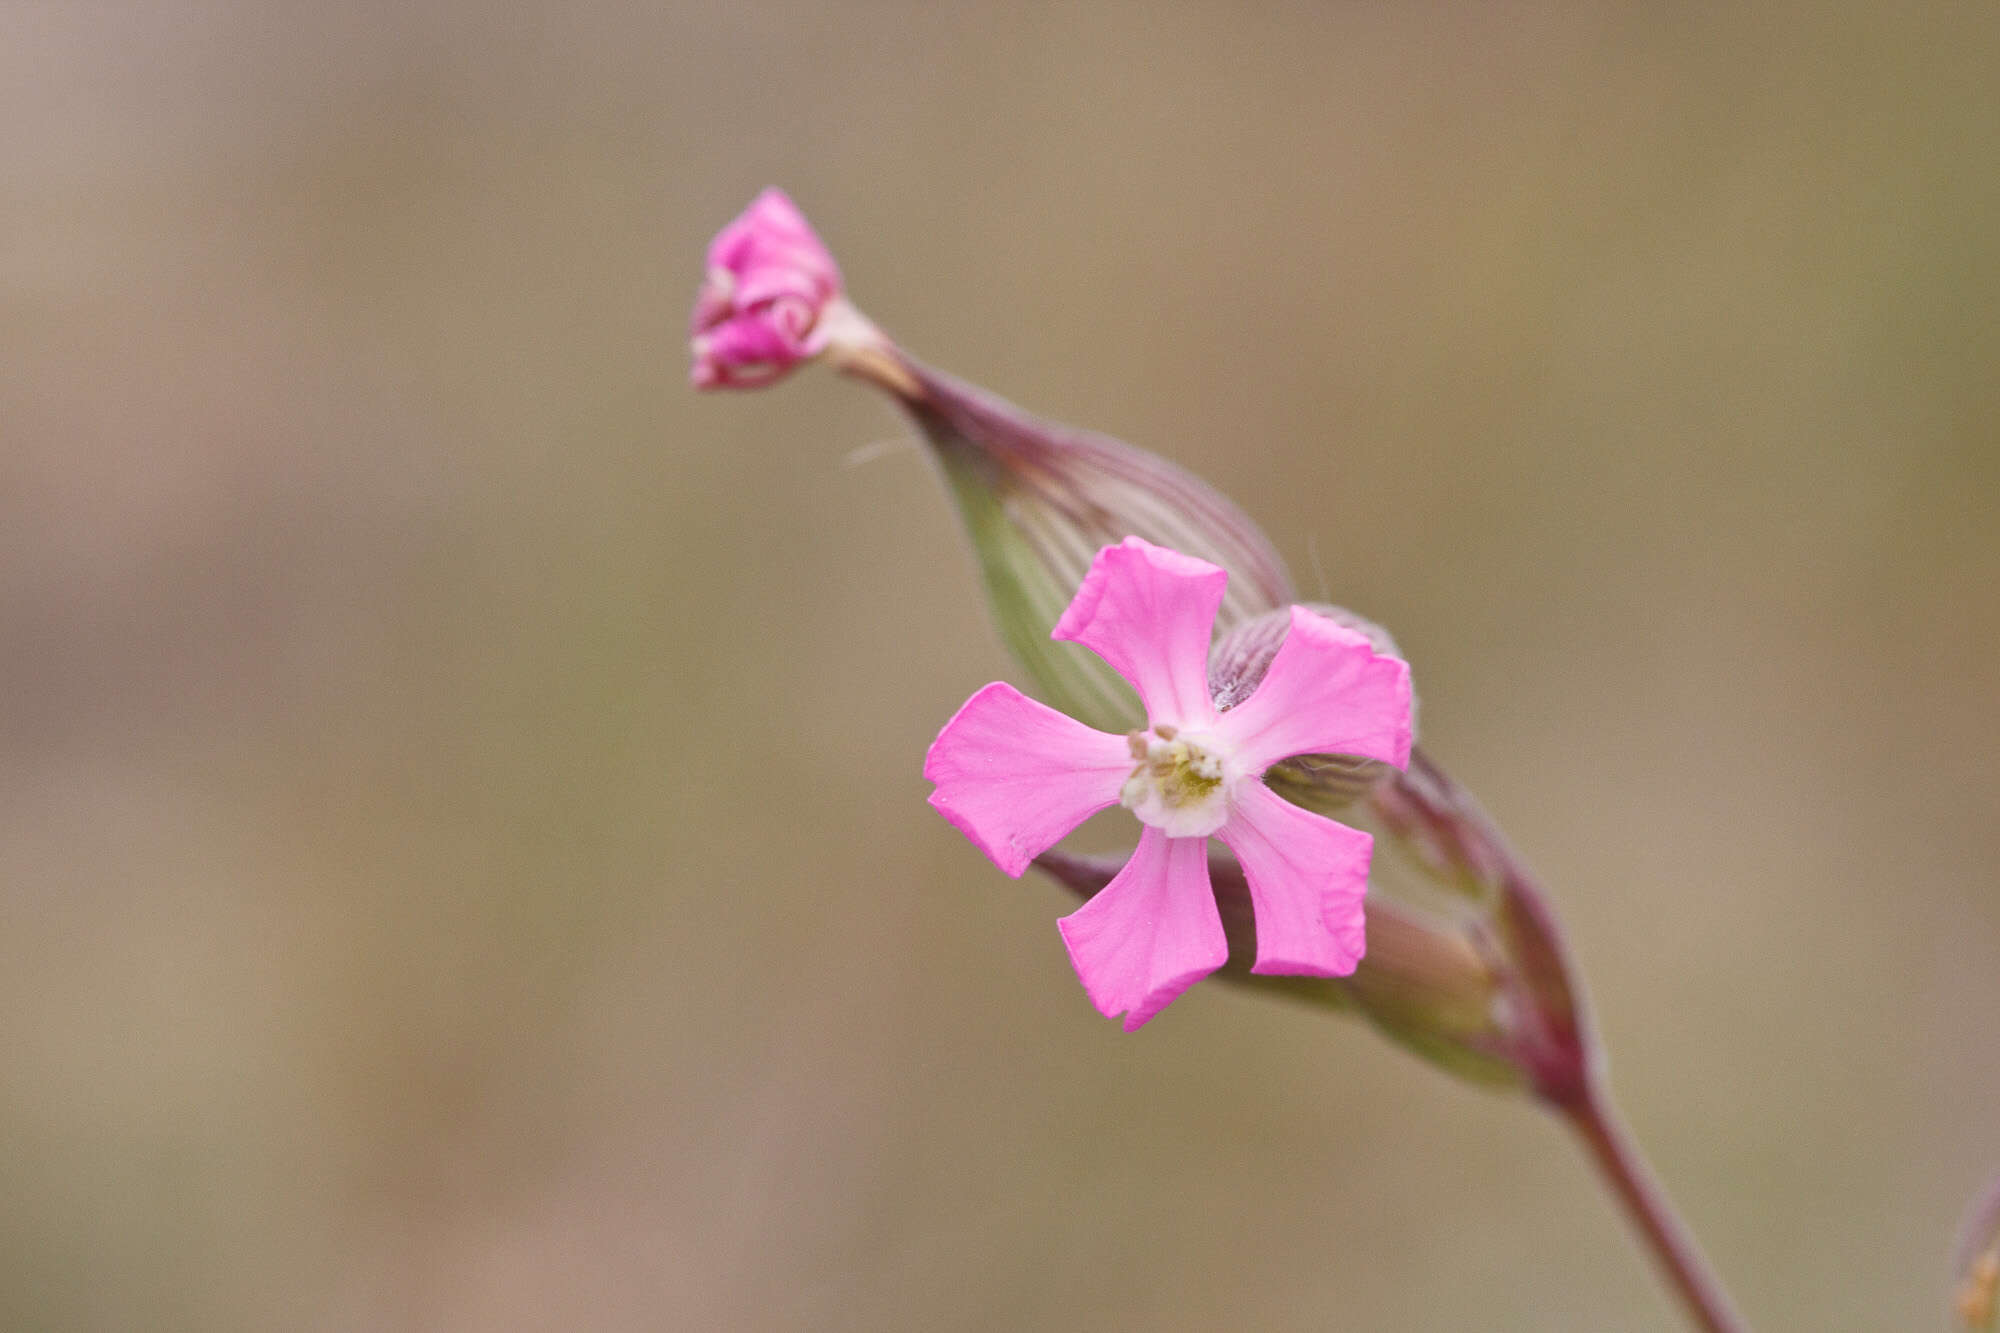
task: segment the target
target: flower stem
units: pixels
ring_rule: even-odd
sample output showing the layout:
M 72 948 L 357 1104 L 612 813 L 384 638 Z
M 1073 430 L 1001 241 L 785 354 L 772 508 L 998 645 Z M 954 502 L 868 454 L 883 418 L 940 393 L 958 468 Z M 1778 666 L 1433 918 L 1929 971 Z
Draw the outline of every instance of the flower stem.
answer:
M 1494 885 L 1494 911 L 1481 936 L 1507 994 L 1508 1023 L 1500 1047 L 1526 1078 L 1533 1093 L 1575 1131 L 1696 1326 L 1707 1333 L 1747 1333 L 1747 1327 L 1693 1238 L 1676 1214 L 1617 1112 L 1604 1081 L 1602 1048 L 1561 925 L 1543 888 L 1472 797 L 1426 756 L 1416 753 L 1406 774 L 1375 789 L 1377 811 L 1398 831 L 1474 881 Z
M 1696 1326 L 1708 1333 L 1747 1333 L 1748 1326 L 1735 1308 L 1693 1237 L 1676 1213 L 1620 1116 L 1599 1076 L 1583 1079 L 1578 1095 L 1553 1105 L 1575 1131 Z

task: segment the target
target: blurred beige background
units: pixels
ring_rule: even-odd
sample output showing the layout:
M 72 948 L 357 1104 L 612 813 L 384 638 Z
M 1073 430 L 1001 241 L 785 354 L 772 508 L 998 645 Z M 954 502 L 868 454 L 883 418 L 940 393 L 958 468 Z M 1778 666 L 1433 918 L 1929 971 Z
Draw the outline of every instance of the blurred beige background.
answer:
M 684 388 L 684 319 L 708 236 L 766 183 L 787 186 L 837 249 L 860 303 L 922 355 L 1042 411 L 1141 441 L 1212 476 L 1266 524 L 1308 584 L 1389 624 L 1414 658 L 1430 749 L 1479 792 L 1555 888 L 1588 972 L 1631 1118 L 1751 1315 L 1766 1331 L 1938 1327 L 1959 1210 L 2000 1164 L 2000 386 L 2000 11 L 1989 5 L 1404 5 L 1195 6 L 140 4 L 7 0 L 0 24 L 0 1326 L 24 1329 L 1677 1329 L 1672 1312 L 1570 1145 L 1530 1107 L 1461 1088 L 1353 1026 L 1203 987 L 1135 1038 L 1092 1014 L 1061 953 L 1054 888 L 1005 880 L 923 805 L 922 748 L 966 693 L 1007 670 L 937 483 L 914 450 L 844 467 L 849 451 L 901 433 L 885 405 L 820 371 L 761 395 L 699 398 Z

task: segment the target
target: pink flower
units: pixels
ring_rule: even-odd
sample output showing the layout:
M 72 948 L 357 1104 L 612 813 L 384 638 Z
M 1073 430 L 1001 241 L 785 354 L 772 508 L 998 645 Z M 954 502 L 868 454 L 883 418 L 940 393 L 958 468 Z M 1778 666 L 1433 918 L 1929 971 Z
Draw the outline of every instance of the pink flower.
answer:
M 709 249 L 707 277 L 691 314 L 692 383 L 697 387 L 759 387 L 782 377 L 793 366 L 822 352 L 845 305 L 840 274 L 832 256 L 784 192 L 770 187 L 716 236 Z M 831 306 L 836 320 L 826 319 Z
M 1060 927 L 1077 974 L 1098 1009 L 1133 1031 L 1227 959 L 1227 945 L 1209 879 L 1206 844 L 1212 834 L 1234 851 L 1246 874 L 1257 930 L 1256 973 L 1343 977 L 1353 971 L 1365 949 L 1363 903 L 1372 848 L 1371 836 L 1289 804 L 1263 785 L 1264 770 L 1291 755 L 1326 753 L 1363 756 L 1406 767 L 1411 742 L 1411 692 L 1407 664 L 1377 652 L 1364 636 L 1302 607 L 1292 607 L 1287 635 L 1253 694 L 1231 709 L 1217 710 L 1208 683 L 1209 639 L 1229 574 L 1215 565 L 1130 537 L 1101 551 L 1051 636 L 1090 648 L 1138 690 L 1148 727 L 1124 737 L 1091 729 L 997 681 L 976 693 L 943 728 L 927 755 L 924 775 L 937 785 L 929 802 L 1013 877 L 1088 817 L 1116 803 L 1130 807 L 1145 827 L 1127 866 Z

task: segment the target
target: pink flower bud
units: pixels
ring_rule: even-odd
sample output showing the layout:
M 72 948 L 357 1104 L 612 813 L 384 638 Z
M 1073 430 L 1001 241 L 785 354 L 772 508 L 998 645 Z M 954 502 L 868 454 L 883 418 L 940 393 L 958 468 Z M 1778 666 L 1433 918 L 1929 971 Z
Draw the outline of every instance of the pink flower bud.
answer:
M 707 275 L 691 316 L 692 383 L 698 388 L 757 387 L 777 381 L 795 365 L 824 351 L 852 311 L 841 297 L 842 280 L 832 256 L 787 195 L 771 187 L 716 236 L 709 249 Z

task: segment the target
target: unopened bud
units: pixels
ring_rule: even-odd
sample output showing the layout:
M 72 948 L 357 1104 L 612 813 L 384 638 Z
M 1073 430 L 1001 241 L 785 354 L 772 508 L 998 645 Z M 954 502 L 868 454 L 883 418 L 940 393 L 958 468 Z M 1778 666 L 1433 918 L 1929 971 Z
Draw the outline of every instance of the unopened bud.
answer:
M 1535 1094 L 1555 1106 L 1569 1106 L 1588 1095 L 1600 1053 L 1559 921 L 1541 888 L 1470 794 L 1420 751 L 1413 752 L 1409 769 L 1374 787 L 1366 805 L 1381 829 L 1420 869 L 1426 890 L 1456 903 L 1477 948 L 1500 980 L 1494 1022 L 1502 1038 L 1496 1050 L 1518 1069 Z
M 756 388 L 775 382 L 800 363 L 830 351 L 838 360 L 877 355 L 887 340 L 843 295 L 841 275 L 834 259 L 799 210 L 781 190 L 768 189 L 716 236 L 708 251 L 707 272 L 690 317 L 692 383 L 699 388 Z
M 1074 644 L 1052 642 L 1049 635 L 1099 550 L 1132 535 L 1220 566 L 1231 573 L 1216 632 L 1289 603 L 1295 594 L 1282 562 L 1263 535 L 1235 505 L 1185 469 L 1114 439 L 1037 419 L 1003 400 L 913 361 L 847 300 L 834 258 L 787 196 L 769 188 L 717 236 L 709 249 L 707 277 L 691 317 L 693 384 L 701 388 L 766 386 L 822 353 L 838 369 L 888 392 L 910 414 L 940 462 L 974 545 L 1003 640 L 1033 675 L 1045 701 L 1101 730 L 1125 731 L 1145 720 L 1130 689 L 1099 658 Z

